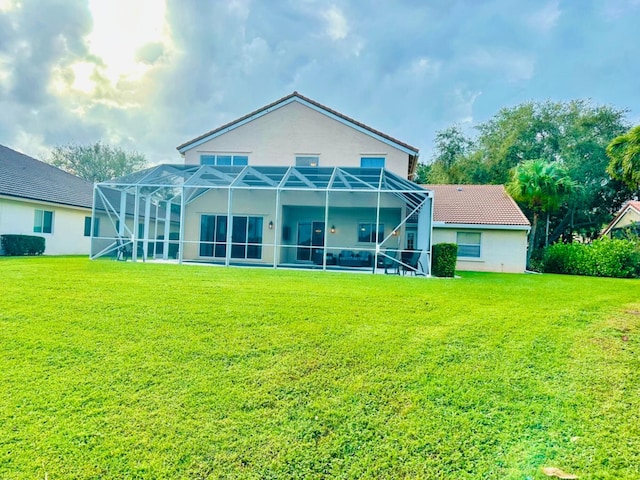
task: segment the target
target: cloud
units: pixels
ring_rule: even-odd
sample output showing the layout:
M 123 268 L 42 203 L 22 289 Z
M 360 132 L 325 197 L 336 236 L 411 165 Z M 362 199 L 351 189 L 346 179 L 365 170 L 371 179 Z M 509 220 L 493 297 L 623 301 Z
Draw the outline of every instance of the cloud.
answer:
M 329 9 L 325 11 L 322 15 L 326 22 L 326 34 L 333 40 L 341 40 L 346 38 L 349 32 L 349 29 L 347 21 L 341 9 L 334 5 L 331 5 Z
M 539 10 L 530 15 L 528 20 L 531 27 L 536 30 L 547 32 L 555 28 L 562 13 L 559 4 L 559 0 L 551 1 Z

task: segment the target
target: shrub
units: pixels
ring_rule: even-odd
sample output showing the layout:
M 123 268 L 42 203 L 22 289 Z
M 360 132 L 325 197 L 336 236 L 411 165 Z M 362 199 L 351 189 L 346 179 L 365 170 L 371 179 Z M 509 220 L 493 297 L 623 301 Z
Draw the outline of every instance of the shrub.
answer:
M 457 244 L 451 243 L 441 243 L 433 245 L 432 251 L 433 255 L 432 268 L 432 275 L 439 277 L 453 277 L 455 274 L 458 247 Z
M 45 238 L 40 236 L 24 235 L 10 234 L 1 236 L 2 246 L 6 255 L 11 256 L 34 255 L 41 255 L 45 250 Z
M 543 260 L 545 272 L 552 273 L 625 278 L 640 277 L 640 244 L 636 241 L 603 238 L 595 241 L 590 244 L 555 244 L 545 249 Z

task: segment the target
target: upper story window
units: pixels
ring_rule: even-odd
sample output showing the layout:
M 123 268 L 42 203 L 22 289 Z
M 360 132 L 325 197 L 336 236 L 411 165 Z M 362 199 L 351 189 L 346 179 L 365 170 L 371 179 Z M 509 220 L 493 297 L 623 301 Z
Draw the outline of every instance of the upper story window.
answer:
M 458 252 L 457 257 L 480 258 L 481 252 L 481 234 L 478 232 L 457 232 L 457 238 Z
M 200 155 L 200 165 L 232 166 L 244 166 L 248 165 L 248 155 L 231 155 L 227 154 L 223 155 L 215 154 L 204 154 Z
M 295 165 L 297 166 L 318 167 L 319 165 L 319 156 L 296 156 L 295 159 Z
M 52 233 L 53 217 L 53 211 L 51 211 L 36 209 L 34 216 L 34 226 L 33 231 L 37 233 Z
M 385 168 L 385 157 L 361 157 L 360 166 L 363 168 Z

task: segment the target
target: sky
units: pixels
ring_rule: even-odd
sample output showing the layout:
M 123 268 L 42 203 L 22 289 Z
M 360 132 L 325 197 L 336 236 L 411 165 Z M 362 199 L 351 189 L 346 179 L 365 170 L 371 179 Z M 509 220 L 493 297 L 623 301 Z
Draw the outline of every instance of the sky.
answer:
M 627 110 L 629 124 L 640 124 L 640 0 L 224 0 L 0 0 L 0 143 L 45 161 L 53 146 L 100 141 L 143 153 L 151 164 L 182 161 L 175 147 L 197 136 L 296 91 L 342 113 L 420 149 L 422 163 L 431 159 L 436 132 L 456 123 L 472 135 L 475 125 L 492 118 L 500 109 L 529 101 L 589 99 L 596 105 L 608 105 Z

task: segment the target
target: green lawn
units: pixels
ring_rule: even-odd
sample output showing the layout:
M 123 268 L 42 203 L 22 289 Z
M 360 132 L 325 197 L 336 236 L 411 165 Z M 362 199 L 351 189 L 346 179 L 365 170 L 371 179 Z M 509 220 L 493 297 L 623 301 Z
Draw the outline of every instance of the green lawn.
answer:
M 463 274 L 454 280 L 257 269 L 182 266 L 44 257 L 0 260 L 0 479 L 198 478 L 350 478 L 543 479 L 542 467 L 557 467 L 586 479 L 640 479 L 640 281 L 544 275 Z

